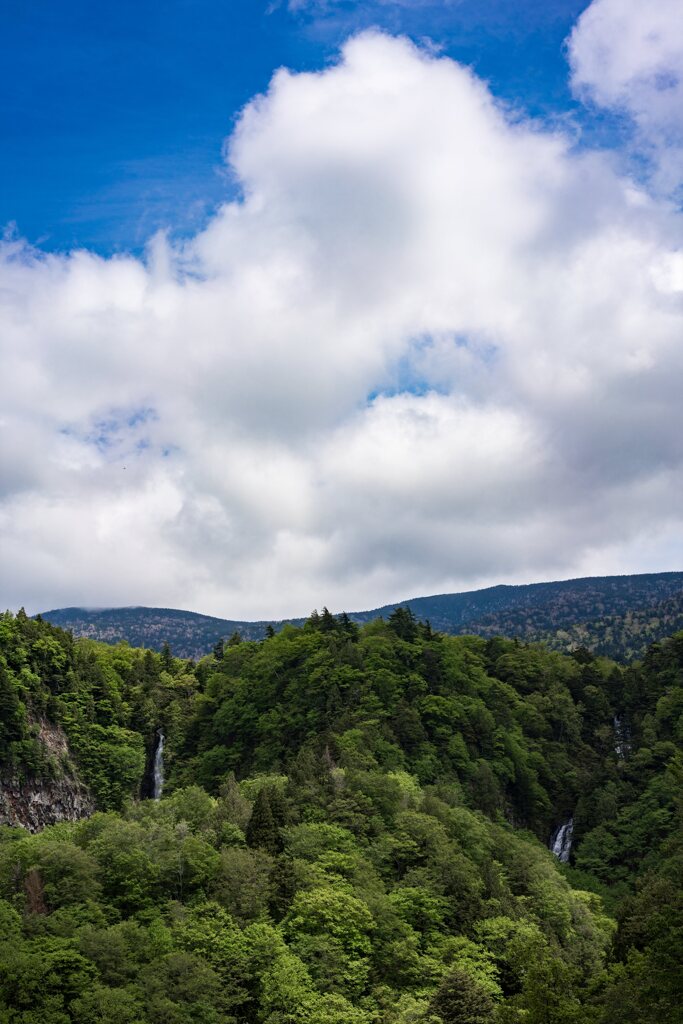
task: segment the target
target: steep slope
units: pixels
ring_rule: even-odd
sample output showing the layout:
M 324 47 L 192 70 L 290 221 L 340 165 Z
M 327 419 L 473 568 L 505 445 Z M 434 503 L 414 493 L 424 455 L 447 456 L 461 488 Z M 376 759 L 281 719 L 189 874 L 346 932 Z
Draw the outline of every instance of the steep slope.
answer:
M 197 678 L 183 671 L 183 664 L 146 651 L 125 647 L 111 647 L 84 640 L 75 641 L 70 634 L 48 623 L 6 613 L 0 617 L 0 824 L 22 824 L 34 829 L 64 819 L 72 820 L 98 809 L 118 808 L 127 797 L 136 796 L 145 788 L 160 714 L 170 704 L 175 722 L 188 716 L 198 692 Z
M 683 595 L 683 572 L 601 577 L 517 586 L 500 586 L 464 593 L 415 598 L 368 611 L 349 613 L 351 619 L 359 624 L 390 615 L 397 607 L 409 606 L 418 618 L 430 621 L 434 628 L 449 634 L 475 633 L 486 636 L 517 636 L 525 640 L 549 640 L 559 649 L 571 649 L 572 637 L 557 636 L 558 632 L 582 624 L 581 636 L 592 642 L 591 623 L 610 617 L 640 614 L 661 602 Z M 80 636 L 111 642 L 125 640 L 133 646 L 145 646 L 159 651 L 167 641 L 177 656 L 197 659 L 210 652 L 216 643 L 238 632 L 243 639 L 262 640 L 269 625 L 279 630 L 285 622 L 227 620 L 174 609 L 134 608 L 92 610 L 67 607 L 42 613 L 45 619 Z M 625 642 L 621 648 L 617 639 L 608 650 L 611 656 L 622 658 L 633 645 Z M 647 639 L 660 639 L 666 632 L 652 633 Z M 290 619 L 291 624 L 302 626 L 304 619 Z

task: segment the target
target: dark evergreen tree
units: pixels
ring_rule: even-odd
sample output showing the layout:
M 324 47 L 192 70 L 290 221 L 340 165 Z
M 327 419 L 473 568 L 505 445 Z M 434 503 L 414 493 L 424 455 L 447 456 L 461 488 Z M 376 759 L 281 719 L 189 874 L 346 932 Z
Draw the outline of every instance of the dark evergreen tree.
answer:
M 0 758 L 4 759 L 8 753 L 10 742 L 21 739 L 23 731 L 22 726 L 21 707 L 16 684 L 0 661 Z
M 248 846 L 261 848 L 272 854 L 278 853 L 281 846 L 280 832 L 273 815 L 268 787 L 263 787 L 257 795 L 245 833 Z
M 324 607 L 320 619 L 319 628 L 321 632 L 331 633 L 337 631 L 339 626 L 338 622 L 335 616 L 329 611 L 327 607 Z
M 328 726 L 332 726 L 338 717 L 343 707 L 342 697 L 338 686 L 334 682 L 325 695 L 325 718 Z
M 321 617 L 317 609 L 314 609 L 310 616 L 306 621 L 305 626 L 310 629 L 318 630 L 320 626 Z
M 450 973 L 442 982 L 431 1002 L 431 1008 L 442 1020 L 446 1024 L 489 1024 L 494 1018 L 494 1003 L 489 994 L 468 974 L 464 971 L 457 969 Z
M 339 621 L 342 631 L 355 641 L 357 641 L 359 636 L 359 629 L 357 623 L 351 620 L 347 613 L 343 612 L 339 618 Z
M 282 791 L 279 787 L 274 786 L 268 790 L 268 795 L 272 817 L 275 825 L 278 830 L 278 844 L 281 845 L 279 839 L 279 830 L 287 824 L 288 818 L 287 802 Z
M 173 658 L 170 646 L 168 642 L 165 642 L 162 648 L 161 655 L 161 663 L 163 670 L 172 673 L 174 665 Z
M 220 638 L 215 644 L 213 648 L 213 654 L 216 661 L 222 661 L 224 656 L 224 649 L 225 643 L 223 638 Z
M 142 669 L 141 673 L 143 685 L 149 686 L 158 680 L 159 676 L 159 663 L 154 653 L 150 650 L 146 650 L 143 657 Z
M 400 638 L 408 642 L 413 642 L 418 637 L 418 625 L 414 615 L 409 607 L 398 607 L 392 613 L 389 618 L 389 625 Z

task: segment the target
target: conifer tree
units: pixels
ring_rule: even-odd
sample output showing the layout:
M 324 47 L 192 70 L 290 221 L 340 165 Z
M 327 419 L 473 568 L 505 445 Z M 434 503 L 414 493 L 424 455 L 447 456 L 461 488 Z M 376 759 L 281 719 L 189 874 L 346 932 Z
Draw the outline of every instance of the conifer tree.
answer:
M 279 787 L 273 786 L 268 793 L 272 817 L 278 831 L 287 824 L 287 805 L 283 793 Z M 279 831 L 278 833 L 278 842 L 279 840 Z
M 162 669 L 172 674 L 173 668 L 173 657 L 169 643 L 166 641 L 162 647 L 161 656 Z
M 339 621 L 342 631 L 354 640 L 358 641 L 359 631 L 358 624 L 351 620 L 347 613 L 343 612 L 339 618 Z
M 417 637 L 418 633 L 417 622 L 414 615 L 409 607 L 397 607 L 392 613 L 389 618 L 389 625 L 400 638 L 406 641 L 413 642 Z
M 259 792 L 256 798 L 250 819 L 246 829 L 246 839 L 249 847 L 260 847 L 273 854 L 279 852 L 281 842 L 279 829 L 273 815 L 268 787 L 264 787 Z
M 489 1024 L 493 1019 L 494 1006 L 490 995 L 465 971 L 456 969 L 445 978 L 432 999 L 430 1008 L 438 1015 L 445 1024 Z
M 20 739 L 22 735 L 22 726 L 21 707 L 16 685 L 5 667 L 0 662 L 0 753 L 3 757 L 10 742 Z
M 329 611 L 327 607 L 324 607 L 320 620 L 319 629 L 323 632 L 335 632 L 338 628 L 338 622 L 334 615 Z

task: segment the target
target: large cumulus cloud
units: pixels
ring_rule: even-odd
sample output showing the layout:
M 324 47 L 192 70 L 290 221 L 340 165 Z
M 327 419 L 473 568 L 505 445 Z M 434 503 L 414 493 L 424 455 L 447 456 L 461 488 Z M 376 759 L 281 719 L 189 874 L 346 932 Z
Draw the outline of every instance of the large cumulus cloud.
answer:
M 502 108 L 470 71 L 401 40 L 370 32 L 348 41 L 337 64 L 317 74 L 276 73 L 267 93 L 246 107 L 225 150 L 242 195 L 221 208 L 203 232 L 182 245 L 154 238 L 145 258 L 43 255 L 8 237 L 0 271 L 2 481 L 0 521 L 5 604 L 38 608 L 67 604 L 162 603 L 240 617 L 304 613 L 317 604 L 357 608 L 416 593 L 582 573 L 680 567 L 683 445 L 679 393 L 683 356 L 683 225 L 677 212 L 616 173 L 609 156 L 573 150 L 571 140 Z

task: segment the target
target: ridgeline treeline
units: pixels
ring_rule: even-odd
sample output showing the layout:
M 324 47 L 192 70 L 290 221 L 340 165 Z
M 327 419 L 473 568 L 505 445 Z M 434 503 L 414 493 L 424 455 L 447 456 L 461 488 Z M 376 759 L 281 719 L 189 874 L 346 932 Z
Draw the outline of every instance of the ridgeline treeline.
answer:
M 88 786 L 101 810 L 87 820 L 60 823 L 32 836 L 17 828 L 0 828 L 0 1023 L 7 1024 L 485 1024 L 677 1024 L 683 1020 L 683 633 L 652 647 L 643 661 L 626 668 L 578 649 L 571 657 L 509 640 L 443 636 L 402 609 L 362 627 L 324 612 L 257 643 L 233 638 L 196 664 L 153 652 L 80 640 L 46 623 L 8 614 L 0 618 L 0 776 L 50 780 L 72 770 Z M 160 801 L 136 799 L 147 792 L 157 730 L 165 735 L 165 789 Z M 561 866 L 545 846 L 556 827 L 573 817 L 574 843 L 570 866 Z M 46 721 L 69 741 L 60 754 L 46 749 L 39 736 Z
M 513 586 L 500 585 L 474 591 L 415 598 L 373 610 L 348 613 L 351 620 L 362 626 L 381 617 L 387 620 L 398 607 L 409 607 L 419 619 L 432 622 L 432 627 L 445 634 L 517 638 L 525 642 L 542 642 L 556 650 L 569 651 L 582 645 L 596 654 L 624 662 L 642 658 L 649 644 L 665 638 L 683 627 L 683 572 L 666 572 L 620 576 L 597 577 Z M 177 655 L 197 660 L 209 653 L 221 638 L 225 640 L 237 631 L 243 639 L 262 640 L 270 628 L 281 629 L 286 622 L 228 620 L 175 609 L 128 607 L 103 609 L 64 608 L 45 612 L 42 617 L 77 636 L 113 643 L 124 640 L 132 645 L 160 651 L 168 641 Z M 292 625 L 303 626 L 304 618 L 287 620 Z

